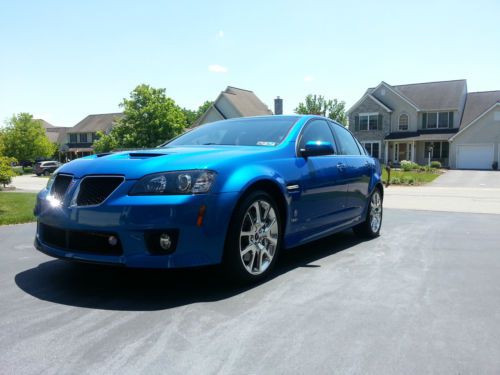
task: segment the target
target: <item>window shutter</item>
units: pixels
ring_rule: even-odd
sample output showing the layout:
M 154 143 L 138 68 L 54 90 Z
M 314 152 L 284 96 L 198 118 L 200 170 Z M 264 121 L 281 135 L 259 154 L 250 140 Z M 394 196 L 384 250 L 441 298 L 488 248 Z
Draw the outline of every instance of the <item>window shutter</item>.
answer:
M 427 123 L 427 113 L 423 113 L 422 116 L 422 127 L 424 130 L 427 126 L 426 127 Z
M 360 122 L 359 115 L 356 115 L 355 118 L 355 131 L 359 131 L 359 124 Z
M 379 130 L 383 130 L 383 117 L 380 113 L 378 116 L 377 129 Z
M 453 112 L 449 112 L 449 128 L 453 128 L 454 124 L 453 126 L 453 117 L 454 113 Z

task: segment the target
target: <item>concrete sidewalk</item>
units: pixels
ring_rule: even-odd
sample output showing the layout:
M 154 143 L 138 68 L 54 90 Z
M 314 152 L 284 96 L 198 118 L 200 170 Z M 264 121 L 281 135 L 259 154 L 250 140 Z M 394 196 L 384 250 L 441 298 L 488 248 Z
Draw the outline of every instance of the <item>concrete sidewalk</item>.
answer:
M 500 214 L 500 188 L 438 187 L 428 185 L 419 187 L 391 186 L 385 189 L 384 204 L 384 208 L 437 211 L 494 214 Z

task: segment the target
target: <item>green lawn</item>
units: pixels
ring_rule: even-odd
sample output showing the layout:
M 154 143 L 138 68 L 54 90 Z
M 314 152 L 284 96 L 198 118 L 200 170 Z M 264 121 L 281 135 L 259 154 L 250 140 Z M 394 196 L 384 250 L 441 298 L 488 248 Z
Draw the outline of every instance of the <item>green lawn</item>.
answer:
M 0 192 L 0 225 L 24 223 L 34 221 L 33 209 L 35 205 L 36 193 L 24 193 L 4 192 Z
M 422 185 L 431 182 L 443 173 L 438 170 L 428 171 L 410 171 L 406 172 L 401 170 L 394 170 L 394 168 L 391 172 L 391 184 L 400 185 Z M 387 173 L 384 167 L 382 178 L 385 184 L 387 181 Z

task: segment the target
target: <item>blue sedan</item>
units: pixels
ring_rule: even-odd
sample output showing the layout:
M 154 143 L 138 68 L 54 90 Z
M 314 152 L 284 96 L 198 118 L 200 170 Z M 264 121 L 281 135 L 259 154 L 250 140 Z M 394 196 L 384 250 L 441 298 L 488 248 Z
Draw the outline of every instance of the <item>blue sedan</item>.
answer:
M 95 155 L 75 160 L 59 168 L 38 195 L 35 211 L 37 218 L 36 248 L 49 255 L 68 260 L 144 268 L 172 268 L 198 266 L 222 263 L 226 271 L 234 278 L 245 281 L 257 280 L 269 274 L 281 250 L 301 245 L 349 228 L 362 237 L 375 237 L 379 235 L 382 221 L 383 188 L 379 161 L 368 155 L 363 147 L 345 127 L 328 119 L 316 116 L 266 116 L 226 120 L 200 126 L 154 149 Z

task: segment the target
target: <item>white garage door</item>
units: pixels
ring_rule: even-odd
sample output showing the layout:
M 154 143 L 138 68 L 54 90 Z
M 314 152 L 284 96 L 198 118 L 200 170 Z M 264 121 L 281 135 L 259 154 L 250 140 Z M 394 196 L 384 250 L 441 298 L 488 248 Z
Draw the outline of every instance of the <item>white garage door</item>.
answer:
M 494 159 L 494 144 L 488 145 L 458 145 L 457 164 L 457 169 L 491 169 L 492 163 Z

